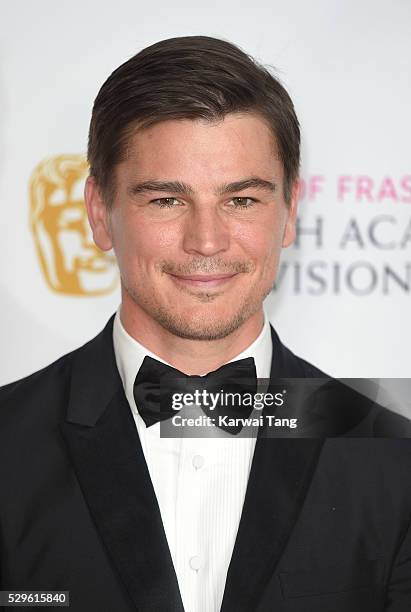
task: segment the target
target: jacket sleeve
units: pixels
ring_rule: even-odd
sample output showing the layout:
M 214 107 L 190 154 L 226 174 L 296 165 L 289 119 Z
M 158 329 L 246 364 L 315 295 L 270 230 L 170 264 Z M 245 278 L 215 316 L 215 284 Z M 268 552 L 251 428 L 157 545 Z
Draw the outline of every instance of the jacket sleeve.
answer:
M 384 610 L 388 612 L 406 612 L 411 611 L 411 520 L 408 525 L 408 529 L 403 539 L 395 560 L 392 570 L 386 593 L 387 595 Z

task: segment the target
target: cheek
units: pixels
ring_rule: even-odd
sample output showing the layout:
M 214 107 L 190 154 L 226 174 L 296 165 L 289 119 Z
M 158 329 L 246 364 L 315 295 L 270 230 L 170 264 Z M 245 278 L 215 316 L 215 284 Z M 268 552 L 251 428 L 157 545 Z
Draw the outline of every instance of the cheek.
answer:
M 245 225 L 237 228 L 235 233 L 237 243 L 241 245 L 242 250 L 257 264 L 265 265 L 278 257 L 281 250 L 282 238 L 282 228 L 271 220 L 264 223 Z
M 113 234 L 114 250 L 120 265 L 124 268 L 148 268 L 155 262 L 168 257 L 179 241 L 179 234 L 177 228 L 154 222 L 151 220 L 144 219 L 136 217 L 133 219 L 128 218 L 121 219 L 121 222 L 113 223 Z

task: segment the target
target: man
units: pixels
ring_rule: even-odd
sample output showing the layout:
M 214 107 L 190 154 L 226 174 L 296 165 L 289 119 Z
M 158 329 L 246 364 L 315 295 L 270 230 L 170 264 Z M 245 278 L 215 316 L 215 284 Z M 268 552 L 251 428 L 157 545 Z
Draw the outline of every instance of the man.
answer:
M 410 489 L 411 445 L 407 439 L 364 439 L 360 436 L 397 436 L 399 420 L 373 409 L 325 439 L 324 435 L 297 439 L 224 435 L 208 438 L 160 437 L 160 424 L 147 409 L 161 373 L 211 378 L 237 367 L 266 380 L 323 378 L 324 374 L 286 349 L 266 320 L 262 305 L 274 282 L 281 249 L 293 242 L 298 198 L 299 128 L 292 102 L 280 82 L 233 44 L 214 38 L 195 36 L 166 40 L 148 47 L 114 71 L 100 90 L 94 105 L 89 137 L 90 173 L 84 195 L 95 244 L 104 251 L 114 249 L 121 274 L 122 306 L 96 338 L 46 368 L 2 389 L 0 419 L 0 511 L 1 583 L 2 589 L 70 590 L 70 608 L 77 611 L 204 612 L 334 611 L 411 610 L 411 493 Z M 323 405 L 335 412 L 335 397 Z

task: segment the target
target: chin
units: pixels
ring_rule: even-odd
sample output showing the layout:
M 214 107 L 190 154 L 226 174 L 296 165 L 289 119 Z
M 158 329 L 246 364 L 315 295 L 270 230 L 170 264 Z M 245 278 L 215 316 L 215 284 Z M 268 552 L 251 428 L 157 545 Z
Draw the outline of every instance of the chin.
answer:
M 197 308 L 195 312 L 188 313 L 183 311 L 179 313 L 167 311 L 157 312 L 156 320 L 168 331 L 179 337 L 188 339 L 210 341 L 224 338 L 233 332 L 241 326 L 247 318 L 246 313 L 230 313 L 218 311 L 210 312 L 210 308 Z

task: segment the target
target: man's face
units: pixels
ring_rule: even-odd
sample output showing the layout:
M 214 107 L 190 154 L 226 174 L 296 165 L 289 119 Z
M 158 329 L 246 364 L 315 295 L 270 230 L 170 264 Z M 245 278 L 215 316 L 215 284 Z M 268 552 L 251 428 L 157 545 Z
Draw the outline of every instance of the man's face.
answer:
M 121 274 L 124 300 L 131 301 L 137 312 L 143 312 L 173 334 L 190 339 L 215 339 L 225 337 L 243 324 L 249 317 L 261 315 L 262 303 L 270 291 L 275 278 L 282 246 L 287 246 L 293 241 L 298 187 L 294 187 L 291 208 L 286 206 L 283 196 L 283 168 L 276 152 L 271 131 L 258 116 L 231 114 L 216 124 L 199 120 L 170 120 L 136 133 L 130 144 L 126 160 L 116 167 L 116 195 L 110 218 L 103 214 L 103 222 L 92 221 L 95 241 L 103 249 L 114 248 Z M 96 191 L 92 183 L 88 185 L 88 200 L 96 199 Z

